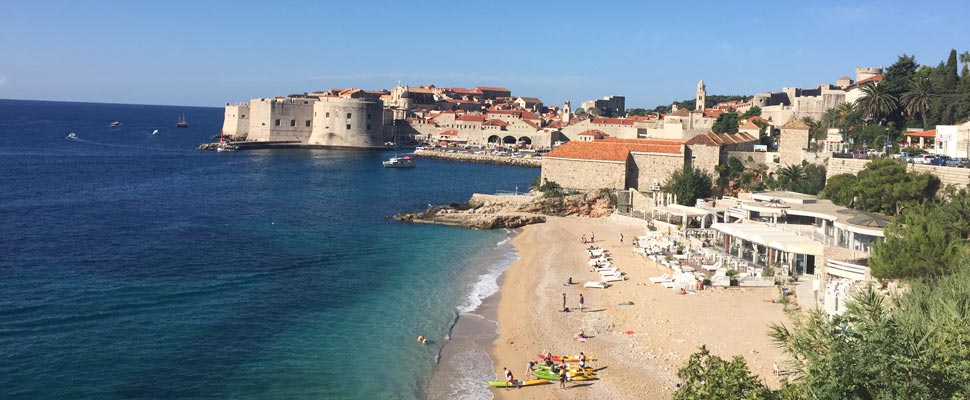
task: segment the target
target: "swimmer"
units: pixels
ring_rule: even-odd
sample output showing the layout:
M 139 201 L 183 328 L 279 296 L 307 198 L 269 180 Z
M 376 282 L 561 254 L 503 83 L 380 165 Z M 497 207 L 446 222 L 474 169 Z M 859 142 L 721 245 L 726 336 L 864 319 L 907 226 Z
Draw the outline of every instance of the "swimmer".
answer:
M 427 339 L 424 337 L 419 335 L 417 338 L 417 342 L 423 345 L 426 344 Z

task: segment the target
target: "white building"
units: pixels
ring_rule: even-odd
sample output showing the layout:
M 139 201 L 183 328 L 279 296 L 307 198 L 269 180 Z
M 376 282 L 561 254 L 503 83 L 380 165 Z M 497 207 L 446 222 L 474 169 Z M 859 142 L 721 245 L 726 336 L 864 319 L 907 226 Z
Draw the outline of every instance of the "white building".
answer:
M 970 121 L 961 125 L 939 125 L 936 127 L 935 148 L 935 153 L 952 157 L 970 157 Z

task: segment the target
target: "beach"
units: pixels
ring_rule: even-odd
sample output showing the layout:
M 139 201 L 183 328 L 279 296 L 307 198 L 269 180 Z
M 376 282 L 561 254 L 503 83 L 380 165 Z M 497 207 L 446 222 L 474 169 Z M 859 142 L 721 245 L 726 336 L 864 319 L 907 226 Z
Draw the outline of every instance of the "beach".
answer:
M 614 218 L 549 217 L 546 223 L 524 227 L 511 241 L 521 257 L 505 271 L 498 294 L 496 317 L 500 333 L 489 350 L 496 376 L 507 366 L 518 379 L 526 379 L 526 364 L 542 352 L 572 355 L 582 352 L 595 360 L 589 364 L 598 370 L 599 381 L 567 382 L 567 390 L 560 389 L 558 383 L 517 389 L 491 389 L 496 399 L 595 398 L 639 399 L 670 398 L 678 379 L 675 373 L 702 344 L 714 354 L 726 359 L 739 354 L 745 358 L 752 372 L 758 375 L 772 388 L 780 385 L 772 371 L 773 363 L 783 360 L 782 352 L 772 345 L 766 334 L 769 324 L 789 321 L 781 305 L 764 301 L 778 296 L 777 288 L 711 288 L 689 295 L 681 295 L 647 279 L 670 271 L 633 252 L 632 239 L 643 234 L 643 228 Z M 614 265 L 627 275 L 628 280 L 615 282 L 607 289 L 584 288 L 583 283 L 601 279 L 587 264 L 588 254 L 579 238 L 595 232 L 595 244 L 612 252 Z M 581 343 L 574 337 L 581 329 L 590 339 Z M 571 312 L 561 312 L 564 292 Z M 585 310 L 579 311 L 579 294 L 585 297 Z M 620 244 L 621 232 L 626 239 Z M 565 285 L 570 277 L 574 284 Z

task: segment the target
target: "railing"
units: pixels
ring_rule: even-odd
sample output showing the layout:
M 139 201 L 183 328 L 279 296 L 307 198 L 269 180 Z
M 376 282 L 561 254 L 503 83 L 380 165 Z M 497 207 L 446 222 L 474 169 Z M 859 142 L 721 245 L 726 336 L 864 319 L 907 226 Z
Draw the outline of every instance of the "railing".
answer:
M 826 259 L 826 272 L 831 275 L 842 277 L 858 281 L 865 280 L 869 272 L 869 267 L 850 262 L 831 259 Z

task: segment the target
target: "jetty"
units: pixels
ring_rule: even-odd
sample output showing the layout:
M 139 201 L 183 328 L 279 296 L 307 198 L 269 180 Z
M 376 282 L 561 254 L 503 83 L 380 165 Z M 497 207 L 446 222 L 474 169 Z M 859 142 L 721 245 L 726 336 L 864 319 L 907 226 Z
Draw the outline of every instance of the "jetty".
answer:
M 414 156 L 418 157 L 447 160 L 453 161 L 504 165 L 537 168 L 541 168 L 541 157 L 519 157 L 502 155 L 486 154 L 476 154 L 471 152 L 421 149 L 420 148 L 414 151 Z

